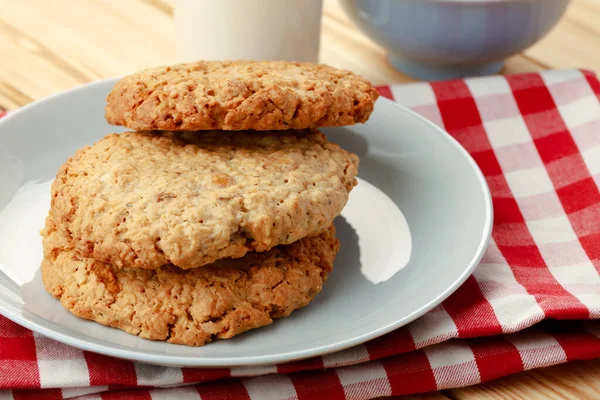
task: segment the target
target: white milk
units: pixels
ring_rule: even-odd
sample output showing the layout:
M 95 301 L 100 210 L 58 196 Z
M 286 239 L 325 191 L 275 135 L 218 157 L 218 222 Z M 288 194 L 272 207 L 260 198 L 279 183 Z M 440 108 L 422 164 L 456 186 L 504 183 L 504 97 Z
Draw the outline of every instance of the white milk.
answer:
M 176 0 L 175 19 L 177 35 L 177 49 L 178 59 L 182 62 L 197 60 L 230 60 L 237 59 L 260 60 L 277 60 L 317 62 L 319 50 L 322 7 L 322 0 Z

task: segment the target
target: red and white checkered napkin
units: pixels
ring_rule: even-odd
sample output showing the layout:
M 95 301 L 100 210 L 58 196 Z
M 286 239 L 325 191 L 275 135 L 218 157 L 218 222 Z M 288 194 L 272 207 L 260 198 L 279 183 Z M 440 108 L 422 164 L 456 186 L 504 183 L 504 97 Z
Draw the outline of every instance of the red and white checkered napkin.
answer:
M 307 399 L 311 398 L 358 399 L 422 392 L 474 384 L 516 372 L 578 359 L 600 357 L 600 321 L 591 321 L 600 315 L 600 83 L 592 73 L 572 70 L 502 77 L 492 77 L 429 84 L 423 83 L 379 88 L 383 95 L 411 107 L 445 128 L 472 154 L 486 177 L 492 193 L 495 212 L 493 238 L 475 274 L 453 295 L 440 306 L 409 325 L 376 340 L 339 353 L 296 363 L 255 368 L 211 369 L 176 369 L 137 364 L 77 350 L 33 333 L 0 317 L 0 387 L 15 389 L 0 392 L 0 398 L 36 398 L 135 399 Z

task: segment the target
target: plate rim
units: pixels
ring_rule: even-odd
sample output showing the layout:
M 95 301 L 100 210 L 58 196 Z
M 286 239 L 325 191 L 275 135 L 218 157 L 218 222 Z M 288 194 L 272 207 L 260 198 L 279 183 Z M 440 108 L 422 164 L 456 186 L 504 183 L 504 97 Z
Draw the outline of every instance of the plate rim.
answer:
M 186 356 L 162 354 L 150 354 L 137 350 L 116 348 L 111 344 L 96 343 L 96 339 L 74 337 L 66 333 L 58 332 L 14 313 L 5 304 L 4 300 L 0 297 L 0 314 L 14 322 L 37 333 L 63 343 L 83 350 L 138 362 L 167 366 L 192 367 L 231 367 L 273 365 L 321 356 L 344 350 L 362 344 L 406 325 L 422 316 L 441 303 L 458 289 L 471 275 L 481 259 L 490 240 L 493 226 L 493 204 L 490 190 L 485 177 L 473 158 L 457 140 L 442 128 L 411 109 L 381 95 L 377 102 L 382 101 L 426 125 L 451 143 L 468 162 L 484 194 L 485 218 L 482 235 L 476 251 L 465 269 L 446 290 L 409 315 L 394 322 L 380 327 L 362 335 L 327 345 L 265 356 L 260 355 L 228 358 Z M 0 121 L 0 139 L 3 125 L 20 114 L 54 99 L 93 87 L 116 83 L 120 76 L 91 82 L 58 92 L 50 96 L 35 101 L 8 113 Z

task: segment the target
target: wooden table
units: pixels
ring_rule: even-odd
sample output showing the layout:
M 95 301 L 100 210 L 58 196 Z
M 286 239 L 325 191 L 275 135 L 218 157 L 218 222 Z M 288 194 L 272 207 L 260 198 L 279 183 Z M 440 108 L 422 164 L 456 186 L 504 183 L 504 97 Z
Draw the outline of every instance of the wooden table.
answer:
M 0 109 L 14 109 L 35 100 L 89 81 L 130 73 L 142 68 L 175 62 L 174 39 L 174 26 L 172 18 L 172 0 L 0 0 Z M 562 21 L 545 39 L 524 53 L 509 59 L 503 73 L 528 72 L 551 68 L 580 67 L 600 72 L 600 0 L 575 0 Z M 600 360 L 587 362 L 579 362 L 523 373 L 477 386 L 410 397 L 416 399 L 438 399 L 573 398 L 600 398 Z M 361 34 L 348 20 L 335 0 L 325 0 L 321 60 L 334 66 L 350 69 L 368 78 L 376 84 L 412 81 L 408 77 L 396 71 L 386 62 L 384 51 Z

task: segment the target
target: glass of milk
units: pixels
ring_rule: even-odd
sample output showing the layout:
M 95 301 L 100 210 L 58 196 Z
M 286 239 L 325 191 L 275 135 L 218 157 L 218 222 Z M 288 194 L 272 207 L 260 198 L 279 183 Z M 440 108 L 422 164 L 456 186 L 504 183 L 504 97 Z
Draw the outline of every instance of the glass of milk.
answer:
M 179 61 L 184 62 L 198 60 L 233 60 L 237 59 L 256 60 L 278 60 L 312 62 L 317 62 L 319 53 L 322 7 L 322 0 L 176 0 L 174 13 L 176 26 L 177 54 Z

